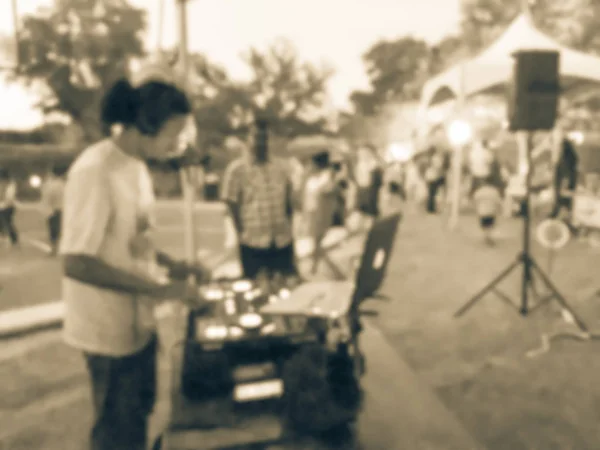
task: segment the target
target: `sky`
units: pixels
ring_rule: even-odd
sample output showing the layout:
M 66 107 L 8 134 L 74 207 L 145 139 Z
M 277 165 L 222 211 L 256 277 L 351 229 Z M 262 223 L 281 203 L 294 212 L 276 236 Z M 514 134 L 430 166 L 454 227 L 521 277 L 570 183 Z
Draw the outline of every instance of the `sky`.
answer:
M 347 107 L 350 91 L 369 87 L 360 55 L 381 38 L 393 39 L 405 35 L 413 35 L 433 42 L 454 31 L 458 26 L 460 0 L 188 0 L 188 37 L 190 50 L 203 52 L 212 60 L 224 66 L 233 78 L 243 79 L 248 73 L 240 55 L 251 46 L 263 48 L 278 38 L 286 38 L 293 42 L 301 58 L 316 63 L 325 62 L 337 71 L 328 86 L 332 104 L 337 107 Z M 148 12 L 147 43 L 149 50 L 156 49 L 159 41 L 166 47 L 178 42 L 176 0 L 164 0 L 163 14 L 160 7 L 161 0 L 129 0 L 132 4 L 145 8 Z M 19 86 L 0 86 L 0 128 L 12 127 L 17 128 L 26 127 L 40 118 L 30 109 L 34 100 Z M 0 5 L 0 33 L 11 33 L 13 29 L 11 6 L 9 0 L 1 0 Z M 37 7 L 51 4 L 53 0 L 17 0 L 20 15 L 34 11 Z M 159 40 L 159 18 L 162 17 L 162 38 Z

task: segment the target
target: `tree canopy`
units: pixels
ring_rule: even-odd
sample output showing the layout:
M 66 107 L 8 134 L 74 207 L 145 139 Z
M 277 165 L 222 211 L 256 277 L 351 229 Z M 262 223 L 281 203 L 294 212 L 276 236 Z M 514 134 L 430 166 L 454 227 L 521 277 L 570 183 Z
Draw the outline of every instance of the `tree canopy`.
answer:
M 370 82 L 370 90 L 352 92 L 350 99 L 354 112 L 343 117 L 342 132 L 349 138 L 356 140 L 365 139 L 374 134 L 374 129 L 381 129 L 388 125 L 385 118 L 387 105 L 419 99 L 422 87 L 429 78 L 467 57 L 472 57 L 492 43 L 523 10 L 523 0 L 468 0 L 461 3 L 461 20 L 458 32 L 443 38 L 439 42 L 430 43 L 408 36 L 376 42 L 363 55 L 364 66 Z M 600 3 L 593 0 L 538 0 L 530 2 L 530 10 L 535 25 L 564 45 L 592 54 L 600 54 Z M 600 102 L 588 102 L 587 107 L 592 108 Z
M 39 103 L 45 113 L 58 112 L 66 115 L 83 130 L 85 137 L 89 140 L 98 138 L 101 133 L 98 110 L 100 100 L 104 92 L 113 81 L 125 74 L 130 60 L 143 57 L 145 53 L 141 35 L 146 25 L 146 13 L 141 9 L 135 8 L 124 1 L 96 1 L 62 0 L 55 3 L 52 8 L 38 11 L 24 16 L 19 25 L 19 65 L 15 74 L 17 78 L 27 82 L 40 81 L 48 88 Z

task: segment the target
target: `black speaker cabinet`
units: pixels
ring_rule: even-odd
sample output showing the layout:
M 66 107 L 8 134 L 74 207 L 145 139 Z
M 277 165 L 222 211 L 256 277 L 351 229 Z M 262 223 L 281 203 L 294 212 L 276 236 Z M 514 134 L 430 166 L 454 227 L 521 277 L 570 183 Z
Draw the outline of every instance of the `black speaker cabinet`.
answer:
M 559 53 L 554 51 L 524 51 L 513 54 L 515 60 L 513 78 L 508 85 L 508 119 L 510 131 L 521 131 L 550 130 L 554 128 L 557 113 L 560 90 L 559 67 Z

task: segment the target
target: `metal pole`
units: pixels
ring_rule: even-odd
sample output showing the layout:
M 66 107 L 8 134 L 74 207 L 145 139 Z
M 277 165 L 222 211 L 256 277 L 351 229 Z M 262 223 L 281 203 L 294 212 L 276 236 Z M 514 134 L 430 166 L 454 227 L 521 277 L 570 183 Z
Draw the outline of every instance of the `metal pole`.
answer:
M 531 235 L 530 228 L 532 208 L 531 207 L 531 195 L 532 165 L 531 151 L 533 142 L 533 132 L 526 132 L 526 146 L 527 168 L 525 187 L 526 188 L 524 204 L 525 204 L 525 215 L 523 223 L 523 251 L 522 255 L 523 267 L 523 273 L 521 287 L 521 298 L 520 313 L 524 316 L 528 314 L 529 310 L 528 295 L 528 291 L 531 280 L 532 272 L 531 274 L 530 241 Z
M 189 263 L 195 263 L 197 258 L 197 252 L 195 238 L 194 214 L 195 196 L 195 186 L 193 172 L 193 168 L 180 168 L 180 176 L 184 200 L 184 237 L 186 257 Z M 183 74 L 183 79 L 184 85 L 187 91 L 189 80 L 189 60 L 188 47 L 187 24 L 187 0 L 177 0 L 178 4 L 179 22 L 179 60 Z M 195 284 L 195 279 L 191 278 L 190 282 Z
M 452 195 L 451 212 L 449 220 L 449 225 L 451 229 L 455 229 L 458 225 L 460 213 L 461 196 L 462 186 L 462 172 L 465 144 L 460 144 L 454 149 L 453 166 L 453 190 Z M 466 96 L 466 62 L 463 60 L 460 67 L 460 83 L 457 101 L 457 115 L 460 117 L 464 116 Z
M 15 59 L 17 71 L 21 67 L 20 55 L 20 38 L 19 25 L 17 4 L 17 0 L 11 0 L 14 29 Z
M 165 0 L 158 0 L 159 4 L 158 3 L 159 11 L 158 22 L 157 39 L 157 43 L 156 48 L 161 51 L 163 50 L 163 38 L 165 7 Z

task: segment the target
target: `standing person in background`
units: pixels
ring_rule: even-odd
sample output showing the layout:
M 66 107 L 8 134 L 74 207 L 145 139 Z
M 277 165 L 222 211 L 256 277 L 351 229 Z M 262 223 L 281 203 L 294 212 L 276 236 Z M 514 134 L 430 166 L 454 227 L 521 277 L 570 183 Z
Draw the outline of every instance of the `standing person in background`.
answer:
M 572 141 L 567 138 L 563 138 L 559 155 L 554 171 L 553 183 L 554 199 L 553 207 L 550 216 L 556 218 L 560 213 L 561 209 L 565 208 L 570 213 L 572 209 L 573 200 L 572 197 L 576 189 L 578 181 L 579 159 Z
M 16 209 L 17 183 L 12 178 L 9 171 L 7 170 L 0 169 L 0 230 L 4 235 L 8 237 L 10 244 L 14 247 L 18 246 L 19 242 L 19 234 L 14 223 L 14 217 Z
M 303 163 L 296 157 L 291 157 L 289 160 L 290 176 L 290 180 L 292 188 L 293 206 L 294 211 L 297 212 L 301 211 L 302 207 L 302 201 L 303 189 L 307 171 L 305 168 Z M 294 215 L 293 222 L 293 233 L 296 237 L 301 231 L 302 223 L 302 214 Z
M 499 189 L 503 191 L 505 183 L 503 177 L 501 165 L 496 156 L 489 147 L 486 140 L 476 143 L 469 153 L 468 167 L 471 177 L 471 187 L 470 192 L 471 196 L 480 186 L 487 184 L 491 184 Z
M 328 230 L 332 227 L 336 198 L 336 183 L 330 161 L 330 155 L 328 151 L 324 150 L 313 156 L 311 173 L 305 182 L 303 202 L 303 214 L 308 236 L 312 240 L 313 256 L 311 274 L 316 274 L 320 260 L 324 259 L 329 266 L 336 272 L 336 276 L 340 276 L 336 266 L 330 262 L 322 247 L 322 242 Z
M 420 173 L 418 164 L 414 156 L 409 161 L 405 163 L 405 187 L 407 200 L 413 202 L 419 202 L 425 197 L 426 187 L 423 178 Z
M 400 211 L 404 202 L 407 200 L 405 185 L 405 168 L 403 163 L 395 162 L 390 165 L 387 168 L 384 175 L 384 186 L 380 200 L 380 205 L 381 213 L 385 215 L 395 212 Z
M 336 187 L 334 191 L 334 202 L 333 225 L 335 227 L 346 227 L 346 214 L 348 199 L 349 184 L 348 165 L 340 155 L 336 155 L 337 157 L 331 164 L 335 185 Z
M 358 191 L 358 209 L 363 216 L 363 228 L 368 228 L 371 221 L 379 216 L 379 201 L 380 191 L 383 185 L 383 170 L 375 147 L 370 144 L 359 149 L 357 156 L 357 161 L 354 173 Z
M 438 208 L 437 201 L 440 189 L 444 187 L 446 178 L 446 173 L 445 169 L 446 165 L 446 159 L 443 153 L 437 148 L 432 146 L 428 150 L 428 159 L 424 177 L 427 184 L 427 194 L 426 211 L 429 213 L 434 214 L 438 212 Z
M 60 167 L 56 166 L 52 170 L 48 178 L 42 188 L 42 204 L 48 213 L 47 224 L 48 228 L 49 242 L 51 247 L 50 256 L 56 256 L 58 243 L 60 238 L 62 217 L 63 201 L 65 181 L 64 177 L 66 170 Z
M 491 246 L 495 244 L 494 233 L 497 217 L 500 213 L 502 208 L 502 198 L 498 187 L 490 183 L 481 184 L 475 191 L 474 196 L 475 205 L 480 225 L 485 243 Z
M 295 258 L 293 235 L 293 190 L 288 167 L 284 162 L 270 157 L 268 145 L 268 123 L 262 119 L 257 119 L 251 132 L 251 151 L 246 155 L 230 163 L 223 176 L 222 199 L 228 206 L 239 237 L 241 262 L 245 278 L 255 279 L 262 273 L 267 272 L 271 278 L 277 275 L 294 276 L 298 274 Z

